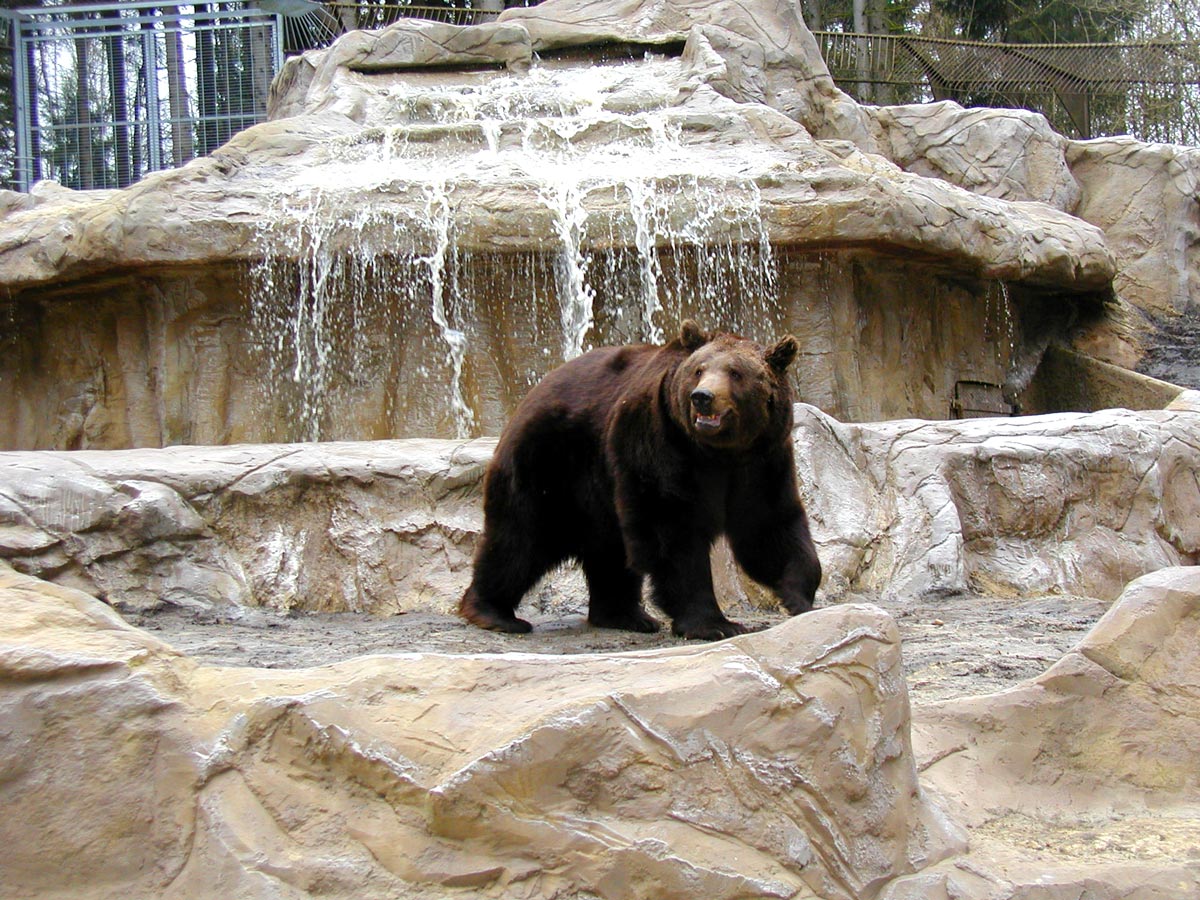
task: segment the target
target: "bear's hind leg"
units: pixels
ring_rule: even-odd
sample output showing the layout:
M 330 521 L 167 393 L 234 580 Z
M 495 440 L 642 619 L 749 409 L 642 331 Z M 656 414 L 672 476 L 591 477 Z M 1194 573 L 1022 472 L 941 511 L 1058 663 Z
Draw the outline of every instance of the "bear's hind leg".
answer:
M 613 554 L 591 555 L 581 561 L 589 592 L 589 608 L 588 621 L 592 626 L 646 633 L 656 632 L 661 628 L 660 623 L 643 609 L 641 601 L 642 577 L 626 567 L 623 552 Z
M 459 615 L 476 626 L 489 630 L 511 633 L 529 633 L 533 628 L 529 622 L 516 616 L 515 611 L 525 594 L 558 560 L 549 560 L 523 541 L 521 546 L 499 545 L 486 535 L 475 558 L 473 580 L 458 605 Z

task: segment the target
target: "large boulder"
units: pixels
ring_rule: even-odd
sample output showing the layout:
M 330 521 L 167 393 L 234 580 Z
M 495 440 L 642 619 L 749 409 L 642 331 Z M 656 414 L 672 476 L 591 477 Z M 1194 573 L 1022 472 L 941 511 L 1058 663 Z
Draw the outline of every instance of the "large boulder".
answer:
M 923 777 L 972 831 L 970 857 L 891 885 L 882 895 L 890 900 L 935 896 L 982 898 L 1079 896 L 1080 888 L 1097 897 L 1175 898 L 1200 894 L 1199 823 L 1194 816 L 1200 788 L 1194 750 L 1200 737 L 1200 567 L 1162 569 L 1134 581 L 1089 634 L 1044 675 L 997 694 L 931 704 L 917 711 L 913 734 Z
M 908 739 L 909 711 L 895 626 L 877 607 L 853 606 L 818 612 L 774 630 L 708 646 L 622 655 L 402 655 L 365 658 L 319 669 L 280 672 L 201 667 L 120 620 L 93 598 L 0 568 L 0 797 L 6 897 L 118 898 L 131 896 L 276 898 L 471 897 L 733 898 L 814 896 L 854 900 L 963 848 L 960 836 L 920 790 Z
M 126 610 L 144 610 L 166 605 L 234 617 L 246 606 L 264 606 L 277 610 L 401 612 L 421 608 L 448 610 L 465 587 L 475 538 L 481 530 L 481 481 L 494 440 L 472 442 L 414 441 L 333 444 L 261 445 L 98 452 L 6 454 L 0 477 L 0 556 L 26 572 L 95 594 Z
M 1200 149 L 1160 144 L 1146 144 L 1123 136 L 1071 143 L 1067 157 L 1072 173 L 1083 190 L 1076 214 L 1104 230 L 1112 250 L 1122 261 L 1113 286 L 1120 296 L 1142 310 L 1157 316 L 1176 316 L 1200 305 L 1200 227 L 1197 223 L 1197 206 L 1200 195 Z
M 1023 110 L 980 108 L 965 109 L 950 101 L 935 103 L 865 108 L 879 137 L 880 152 L 907 171 L 949 182 L 984 195 L 1015 201 L 1037 201 L 1074 214 L 1082 192 L 1067 163 L 1069 140 L 1053 131 L 1043 115 Z
M 856 425 L 838 423 L 809 408 L 803 408 L 796 434 L 801 482 L 808 487 L 807 504 L 827 572 L 826 587 L 831 593 L 863 591 L 903 603 L 904 597 L 978 591 L 1002 597 L 1062 593 L 1115 599 L 1133 577 L 1164 567 L 1188 563 L 1200 552 L 1200 489 L 1193 474 L 1200 467 L 1199 418 L 1187 411 L 1134 413 L 1122 410 L 1003 419 L 979 419 L 950 422 L 902 421 Z

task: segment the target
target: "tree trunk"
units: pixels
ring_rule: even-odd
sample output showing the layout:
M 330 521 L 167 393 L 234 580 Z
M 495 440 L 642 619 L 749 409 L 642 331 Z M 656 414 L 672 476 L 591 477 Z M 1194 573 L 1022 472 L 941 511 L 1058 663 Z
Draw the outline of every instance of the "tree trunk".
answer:
M 75 111 L 73 125 L 73 144 L 78 167 L 78 185 L 80 189 L 89 190 L 95 187 L 96 163 L 92 132 L 93 128 L 91 113 L 91 96 L 89 79 L 90 61 L 89 38 L 78 38 L 74 42 L 76 77 Z
M 196 60 L 200 145 L 200 152 L 206 156 L 221 144 L 217 121 L 218 103 L 216 84 L 216 57 L 213 33 L 210 29 L 202 29 L 196 35 L 197 56 Z M 200 6 L 197 11 L 208 11 L 210 7 Z
M 140 175 L 133 167 L 130 142 L 126 55 L 124 29 L 120 24 L 110 26 L 111 36 L 106 40 L 114 137 L 116 187 L 126 187 Z
M 870 42 L 865 38 L 858 38 L 856 44 L 855 62 L 858 81 L 856 88 L 857 98 L 860 102 L 869 103 L 872 98 L 872 86 L 869 81 L 870 69 Z M 868 28 L 866 16 L 866 0 L 853 0 L 852 9 L 854 32 L 860 35 L 868 34 Z
M 182 36 L 177 18 L 174 23 L 168 23 L 165 39 L 169 101 L 171 124 L 173 164 L 178 167 L 195 157 L 195 151 L 190 118 L 190 99 L 188 94 Z M 167 17 L 178 16 L 178 7 L 166 7 L 162 10 Z

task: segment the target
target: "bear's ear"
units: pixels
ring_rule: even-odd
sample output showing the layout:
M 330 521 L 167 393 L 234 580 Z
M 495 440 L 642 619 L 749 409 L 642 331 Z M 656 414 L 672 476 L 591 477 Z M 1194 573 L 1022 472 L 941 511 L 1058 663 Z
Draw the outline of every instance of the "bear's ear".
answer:
M 765 359 L 769 366 L 778 373 L 783 373 L 793 361 L 798 352 L 799 346 L 795 337 L 787 335 L 765 353 Z
M 683 347 L 690 352 L 695 351 L 708 342 L 709 336 L 703 333 L 698 325 L 695 321 L 690 319 L 682 321 L 679 339 Z

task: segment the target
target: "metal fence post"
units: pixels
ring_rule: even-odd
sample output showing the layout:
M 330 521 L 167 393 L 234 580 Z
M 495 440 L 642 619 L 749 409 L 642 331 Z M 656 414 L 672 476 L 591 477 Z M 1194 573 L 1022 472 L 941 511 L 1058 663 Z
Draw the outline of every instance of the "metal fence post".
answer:
M 149 27 L 142 28 L 143 56 L 142 76 L 145 80 L 147 116 L 147 143 L 148 167 L 152 172 L 162 169 L 161 122 L 161 113 L 158 89 L 157 44 L 156 32 L 152 24 L 146 23 Z
M 23 30 L 21 26 L 21 13 L 3 9 L 0 13 L 6 21 L 6 27 L 10 28 L 13 57 L 13 97 L 15 120 L 15 144 L 14 173 L 18 190 L 28 191 L 35 180 L 33 170 L 35 163 L 30 130 L 31 120 L 29 105 L 29 94 L 30 74 L 28 70 L 29 61 Z

